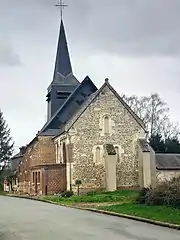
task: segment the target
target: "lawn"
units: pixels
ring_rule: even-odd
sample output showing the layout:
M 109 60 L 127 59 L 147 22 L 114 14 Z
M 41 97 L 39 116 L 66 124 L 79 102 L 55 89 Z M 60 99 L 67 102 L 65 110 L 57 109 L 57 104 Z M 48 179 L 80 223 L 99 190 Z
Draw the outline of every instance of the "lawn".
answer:
M 102 210 L 136 216 L 148 219 L 180 225 L 180 209 L 175 209 L 170 207 L 162 206 L 151 206 L 136 204 L 134 204 L 134 200 L 135 200 L 139 193 L 138 191 L 128 190 L 118 190 L 120 191 L 108 192 L 92 192 L 85 195 L 77 196 L 73 196 L 69 198 L 66 198 L 58 196 L 43 196 L 39 197 L 40 199 L 47 200 L 61 204 L 69 205 L 90 204 L 88 207 L 96 208 Z
M 164 206 L 152 206 L 142 205 L 127 203 L 128 204 L 116 205 L 108 206 L 102 207 L 104 206 L 97 208 L 99 209 L 113 212 L 126 214 L 135 216 L 142 217 L 148 219 L 165 222 L 175 224 L 179 224 L 180 226 L 180 210 Z
M 122 190 L 121 191 L 107 192 L 92 192 L 85 195 L 77 196 L 73 196 L 69 198 L 65 198 L 57 196 L 44 196 L 40 197 L 41 199 L 48 200 L 59 203 L 69 204 L 82 203 L 94 203 L 113 202 L 132 202 L 138 195 L 138 191 Z

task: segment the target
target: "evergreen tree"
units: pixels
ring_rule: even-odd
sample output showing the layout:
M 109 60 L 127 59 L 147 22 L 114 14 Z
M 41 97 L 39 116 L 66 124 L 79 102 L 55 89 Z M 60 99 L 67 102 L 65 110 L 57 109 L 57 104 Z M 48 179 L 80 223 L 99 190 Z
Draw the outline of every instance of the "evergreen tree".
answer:
M 164 153 L 165 151 L 165 145 L 164 140 L 163 140 L 161 135 L 159 134 L 155 134 L 157 135 L 152 135 L 149 140 L 150 145 L 151 145 L 156 153 Z
M 4 171 L 7 167 L 8 169 L 8 165 L 13 152 L 13 146 L 12 139 L 10 134 L 10 130 L 7 125 L 5 120 L 4 119 L 2 111 L 0 109 L 0 176 L 2 175 L 3 169 Z
M 156 153 L 180 153 L 180 143 L 178 139 L 176 138 L 170 138 L 170 137 L 166 139 L 163 139 L 161 135 L 159 134 L 155 134 L 157 135 L 152 135 L 149 140 L 150 145 L 151 145 Z
M 168 153 L 180 153 L 180 143 L 178 139 L 174 138 L 170 139 L 172 138 L 167 138 L 169 139 L 165 139 L 165 144 L 164 142 L 165 146 L 165 152 Z

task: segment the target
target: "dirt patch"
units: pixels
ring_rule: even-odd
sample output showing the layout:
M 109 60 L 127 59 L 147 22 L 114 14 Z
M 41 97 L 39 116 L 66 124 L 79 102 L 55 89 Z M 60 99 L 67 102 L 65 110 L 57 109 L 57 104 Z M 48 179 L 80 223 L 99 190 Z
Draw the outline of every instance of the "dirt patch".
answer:
M 73 203 L 72 206 L 82 207 L 87 208 L 93 208 L 103 206 L 110 206 L 115 205 L 122 204 L 122 202 L 102 202 L 100 203 Z

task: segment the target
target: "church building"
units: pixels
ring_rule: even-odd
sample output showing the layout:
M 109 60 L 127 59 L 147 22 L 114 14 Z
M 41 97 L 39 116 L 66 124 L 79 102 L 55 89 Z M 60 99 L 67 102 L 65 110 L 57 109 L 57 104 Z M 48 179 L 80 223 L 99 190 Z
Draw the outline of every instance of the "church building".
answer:
M 157 181 L 157 171 L 156 154 L 146 140 L 147 131 L 144 124 L 141 120 L 123 100 L 114 89 L 107 78 L 99 90 L 88 76 L 81 82 L 74 76 L 69 55 L 63 19 L 61 21 L 54 72 L 52 81 L 47 90 L 47 120 L 45 124 L 30 143 L 24 148 L 19 165 L 19 185 L 18 189 L 19 193 L 34 195 L 54 194 L 69 190 L 77 191 L 76 181 L 81 180 L 80 190 L 84 192 L 100 189 L 104 189 L 112 191 L 121 188 L 134 188 L 155 186 Z

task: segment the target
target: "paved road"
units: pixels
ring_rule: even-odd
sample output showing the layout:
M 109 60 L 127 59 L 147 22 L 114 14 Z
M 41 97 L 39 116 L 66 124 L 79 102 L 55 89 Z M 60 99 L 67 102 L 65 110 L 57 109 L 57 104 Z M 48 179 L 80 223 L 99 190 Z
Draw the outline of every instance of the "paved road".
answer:
M 133 240 L 180 240 L 180 231 L 173 230 L 152 225 L 121 218 L 99 214 L 81 210 L 72 209 L 35 201 L 15 198 L 11 198 L 0 196 L 0 240 L 50 240 L 90 240 Z

